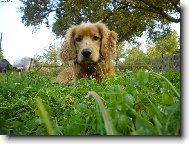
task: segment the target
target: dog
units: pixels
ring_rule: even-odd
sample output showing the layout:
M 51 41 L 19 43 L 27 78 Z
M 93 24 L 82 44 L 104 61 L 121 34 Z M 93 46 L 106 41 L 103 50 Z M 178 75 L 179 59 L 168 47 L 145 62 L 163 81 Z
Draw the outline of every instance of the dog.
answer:
M 99 81 L 108 76 L 113 75 L 115 71 L 113 66 L 113 62 L 112 61 L 116 53 L 116 49 L 117 35 L 114 31 L 110 31 L 105 24 L 101 23 L 102 22 L 93 23 L 87 22 L 89 23 L 82 23 L 79 25 L 74 25 L 70 27 L 67 31 L 65 36 L 65 40 L 62 45 L 61 48 L 59 56 L 63 61 L 66 65 L 70 62 L 72 63 L 71 67 L 66 68 L 66 69 L 59 74 L 56 80 L 57 82 L 64 83 L 69 83 L 73 78 L 75 82 L 76 85 L 78 80 L 78 79 L 85 78 L 89 79 L 92 78 L 96 78 L 98 82 Z

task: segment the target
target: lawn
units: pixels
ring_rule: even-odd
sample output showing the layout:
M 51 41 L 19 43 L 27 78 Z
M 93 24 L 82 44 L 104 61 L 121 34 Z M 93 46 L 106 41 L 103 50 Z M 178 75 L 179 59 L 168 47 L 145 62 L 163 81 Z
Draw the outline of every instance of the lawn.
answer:
M 174 136 L 181 135 L 180 92 L 180 73 L 176 72 L 171 72 L 164 74 L 159 74 L 152 72 L 139 71 L 135 72 L 126 71 L 126 72 L 117 74 L 116 77 L 110 77 L 99 83 L 94 79 L 90 80 L 81 79 L 76 89 L 72 81 L 70 85 L 58 84 L 52 82 L 55 77 L 49 76 L 45 76 L 38 73 L 22 73 L 21 75 L 15 74 L 0 74 L 0 134 L 11 135 L 170 135 Z

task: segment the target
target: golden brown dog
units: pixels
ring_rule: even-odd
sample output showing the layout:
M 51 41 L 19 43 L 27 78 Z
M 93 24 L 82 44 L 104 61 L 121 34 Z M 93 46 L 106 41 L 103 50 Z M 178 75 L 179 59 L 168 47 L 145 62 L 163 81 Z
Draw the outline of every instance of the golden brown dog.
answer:
M 116 47 L 117 35 L 114 31 L 110 31 L 106 26 L 106 25 L 100 22 L 96 22 L 98 23 L 83 23 L 79 25 L 75 26 L 73 26 L 67 30 L 66 36 L 65 37 L 65 41 L 63 42 L 60 54 L 61 59 L 66 63 L 72 61 L 72 66 L 66 69 L 58 75 L 57 80 L 55 81 L 59 82 L 68 83 L 71 79 L 75 79 L 76 84 L 78 79 L 83 78 L 89 78 L 93 77 L 99 80 L 106 77 L 107 76 L 114 74 L 114 70 L 112 62 L 113 57 L 116 51 Z

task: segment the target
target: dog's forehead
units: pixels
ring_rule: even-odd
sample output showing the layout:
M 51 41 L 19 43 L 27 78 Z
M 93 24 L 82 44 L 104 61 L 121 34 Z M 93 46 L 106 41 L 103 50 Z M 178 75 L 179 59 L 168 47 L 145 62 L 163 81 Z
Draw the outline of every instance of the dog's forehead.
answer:
M 86 35 L 86 36 L 89 35 L 94 35 L 99 34 L 99 29 L 96 27 L 97 26 L 91 23 L 84 23 L 80 25 L 76 28 L 76 34 L 79 35 L 83 36 Z

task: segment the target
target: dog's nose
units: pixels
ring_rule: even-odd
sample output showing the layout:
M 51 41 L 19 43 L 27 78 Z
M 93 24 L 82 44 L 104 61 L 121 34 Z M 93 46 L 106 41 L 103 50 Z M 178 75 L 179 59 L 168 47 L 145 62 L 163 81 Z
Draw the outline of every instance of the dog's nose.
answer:
M 87 48 L 86 48 L 82 50 L 81 53 L 85 58 L 89 58 L 92 52 L 91 49 Z

